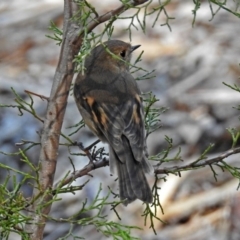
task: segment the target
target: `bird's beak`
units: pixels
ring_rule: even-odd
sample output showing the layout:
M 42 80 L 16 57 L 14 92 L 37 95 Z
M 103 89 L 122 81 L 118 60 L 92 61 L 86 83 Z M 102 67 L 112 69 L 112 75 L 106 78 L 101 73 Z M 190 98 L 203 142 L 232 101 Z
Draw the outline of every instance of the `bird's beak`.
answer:
M 131 46 L 131 52 L 132 52 L 141 46 L 142 45 L 137 45 L 135 46 Z

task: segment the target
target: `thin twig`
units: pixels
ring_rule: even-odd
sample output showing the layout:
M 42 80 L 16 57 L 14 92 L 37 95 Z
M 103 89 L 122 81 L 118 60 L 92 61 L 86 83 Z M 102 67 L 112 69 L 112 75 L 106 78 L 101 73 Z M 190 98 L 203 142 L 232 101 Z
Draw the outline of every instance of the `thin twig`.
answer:
M 80 142 L 75 144 L 77 145 L 75 146 L 78 146 L 80 150 L 81 150 L 85 153 L 89 160 L 89 161 L 93 163 L 94 159 L 93 159 L 91 154 L 89 150 L 90 149 L 85 149 L 82 143 Z
M 27 90 L 24 90 L 24 92 L 26 92 L 28 94 L 40 97 L 43 101 L 44 99 L 48 101 L 49 101 L 49 98 L 43 95 L 40 95 L 31 91 Z
M 160 168 L 157 168 L 155 170 L 155 174 L 167 174 L 179 171 L 182 171 L 197 168 L 208 166 L 215 163 L 219 162 L 223 160 L 229 156 L 238 153 L 240 153 L 240 147 L 233 149 L 223 153 L 219 156 L 207 159 L 204 159 L 200 161 L 194 161 L 188 164 L 181 166 L 175 166 L 158 169 Z
M 62 181 L 61 181 L 56 184 L 55 185 L 54 190 L 57 190 L 55 189 L 60 188 L 68 184 L 76 179 L 81 177 L 84 176 L 89 175 L 89 172 L 93 171 L 92 170 L 107 166 L 109 165 L 109 160 L 105 158 L 102 159 L 102 160 L 94 162 L 89 162 L 83 169 L 79 170 L 78 170 L 74 172 L 68 177 Z
M 90 33 L 94 28 L 100 24 L 109 20 L 113 17 L 117 17 L 119 15 L 123 12 L 130 8 L 130 6 L 126 6 L 124 4 L 119 7 L 104 14 L 98 17 L 96 17 L 92 22 L 91 21 L 87 27 L 88 31 L 86 32 Z M 132 2 L 132 7 L 134 7 L 138 5 L 140 5 L 148 1 L 149 0 L 136 0 Z
M 217 163 L 224 160 L 226 158 L 237 153 L 240 153 L 240 147 L 237 148 L 233 149 L 232 149 L 223 153 L 220 155 L 216 157 L 210 158 L 206 160 L 201 160 L 200 162 L 194 161 L 186 165 L 182 166 L 177 166 L 162 168 L 155 167 L 154 173 L 157 174 L 167 174 L 174 173 L 174 172 L 178 173 L 181 171 L 189 170 L 190 169 L 194 169 L 211 165 L 212 164 Z M 55 185 L 54 190 L 56 190 L 56 188 L 62 187 L 68 184 L 76 179 L 85 176 L 90 174 L 88 173 L 95 169 L 107 166 L 109 165 L 109 160 L 105 158 L 102 158 L 104 159 L 98 161 L 90 162 L 82 169 L 77 171 L 75 171 L 68 177 L 62 181 L 61 181 L 56 184 Z
M 97 140 L 91 144 L 87 147 L 86 146 L 85 150 L 89 150 L 101 141 L 99 139 Z

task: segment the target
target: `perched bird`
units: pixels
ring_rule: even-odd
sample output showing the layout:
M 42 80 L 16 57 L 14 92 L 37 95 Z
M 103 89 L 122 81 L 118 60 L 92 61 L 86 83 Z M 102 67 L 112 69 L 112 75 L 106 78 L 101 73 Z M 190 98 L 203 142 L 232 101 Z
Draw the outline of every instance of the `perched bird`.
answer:
M 117 171 L 119 183 L 120 198 L 125 205 L 137 199 L 147 203 L 151 203 L 153 198 L 152 193 L 144 173 L 148 173 L 153 172 L 153 168 L 148 161 L 147 156 L 147 150 L 145 136 L 143 107 L 140 95 L 140 91 L 135 80 L 129 71 L 129 62 L 131 57 L 131 53 L 141 45 L 134 46 L 119 40 L 110 40 L 95 47 L 85 61 L 85 69 L 84 74 L 78 73 L 74 87 L 74 97 L 79 110 L 87 126 L 104 142 L 109 143 L 109 154 L 110 168 L 111 172 Z

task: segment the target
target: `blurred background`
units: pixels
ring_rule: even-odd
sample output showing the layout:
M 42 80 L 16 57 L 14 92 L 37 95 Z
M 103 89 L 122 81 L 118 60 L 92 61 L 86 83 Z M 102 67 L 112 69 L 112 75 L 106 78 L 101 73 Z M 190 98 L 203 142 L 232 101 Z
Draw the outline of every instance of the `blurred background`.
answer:
M 181 1 L 173 0 L 166 8 L 168 15 L 174 18 L 169 22 L 172 31 L 166 26 L 161 26 L 166 20 L 163 12 L 152 29 L 156 15 L 147 17 L 147 26 L 145 35 L 141 30 L 132 32 L 132 44 L 142 44 L 134 54 L 133 59 L 144 49 L 141 66 L 150 71 L 155 69 L 154 78 L 138 83 L 143 92 L 152 91 L 159 100 L 155 106 L 165 107 L 169 110 L 161 115 L 161 129 L 150 136 L 148 140 L 149 155 L 155 154 L 167 147 L 165 135 L 173 139 L 172 157 L 181 147 L 181 155 L 184 162 L 175 162 L 174 165 L 186 164 L 197 159 L 210 143 L 216 143 L 208 157 L 214 157 L 231 148 L 232 140 L 227 128 L 239 128 L 239 112 L 236 108 L 240 101 L 240 94 L 223 85 L 223 82 L 240 85 L 239 74 L 240 47 L 239 43 L 240 21 L 237 17 L 222 9 L 212 18 L 210 7 L 208 1 L 202 1 L 201 7 L 198 11 L 194 28 L 192 25 L 194 4 L 190 1 Z M 158 217 L 165 221 L 165 224 L 159 221 L 154 222 L 157 235 L 149 228 L 149 221 L 145 227 L 141 216 L 143 205 L 137 201 L 126 207 L 119 206 L 117 210 L 121 216 L 122 223 L 140 226 L 144 231 L 134 230 L 133 235 L 142 239 L 190 240 L 195 239 L 240 239 L 240 209 L 239 205 L 240 195 L 237 189 L 239 182 L 228 173 L 216 169 L 217 183 L 210 168 L 206 167 L 198 170 L 185 172 L 181 176 L 169 175 L 166 182 L 160 182 L 160 201 L 164 210 L 163 215 L 159 206 Z M 52 34 L 48 29 L 51 20 L 61 29 L 63 18 L 63 0 L 43 0 L 39 1 L 21 0 L 1 0 L 0 8 L 0 104 L 14 105 L 14 97 L 11 87 L 24 99 L 29 100 L 24 89 L 49 97 L 53 78 L 61 49 L 53 40 L 45 37 Z M 20 147 L 15 145 L 23 139 L 39 142 L 39 135 L 42 125 L 28 113 L 18 117 L 19 112 L 14 108 L 0 108 L 0 152 L 16 152 Z M 109 186 L 117 191 L 116 176 L 110 176 L 108 166 L 92 172 L 93 177 L 86 177 L 76 180 L 75 185 L 83 184 L 87 179 L 91 179 L 83 191 L 74 194 L 63 194 L 59 196 L 63 199 L 53 205 L 51 213 L 53 217 L 67 217 L 80 210 L 83 199 L 88 198 L 90 202 L 97 193 L 101 181 L 104 195 Z M 73 96 L 69 96 L 68 105 L 63 128 L 65 135 L 73 132 L 68 127 L 78 123 L 81 118 L 74 102 Z M 69 154 L 66 148 L 60 146 L 55 182 L 61 180 L 72 167 L 68 159 Z M 69 230 L 69 224 L 47 222 L 44 239 L 49 240 L 57 239 Z M 91 226 L 73 229 L 76 235 L 92 240 L 107 239 Z M 112 38 L 130 42 L 126 29 L 129 24 L 129 20 L 117 20 Z M 22 170 L 30 171 L 18 156 L 7 156 L 0 153 L 0 162 Z M 100 5 L 98 0 L 90 0 L 100 15 L 119 6 L 120 2 L 106 0 Z M 86 127 L 72 137 L 76 141 L 82 141 L 86 147 L 96 139 Z M 35 109 L 39 116 L 43 117 L 46 110 L 47 102 L 33 96 Z M 80 169 L 88 163 L 87 158 L 71 156 L 76 169 Z M 34 164 L 38 161 L 39 148 L 37 147 L 26 153 Z M 225 159 L 230 164 L 239 167 L 239 153 Z M 0 168 L 0 183 L 4 180 L 9 173 Z M 31 196 L 31 188 L 25 185 L 22 190 L 25 196 Z M 110 220 L 117 221 L 117 217 L 113 212 L 106 210 Z M 228 1 L 228 8 L 235 10 L 237 2 Z M 102 24 L 94 31 L 99 32 L 104 28 Z M 149 181 L 152 185 L 155 179 L 149 175 Z M 71 152 L 79 153 L 78 148 L 72 148 Z M 159 1 L 153 1 L 153 6 L 157 6 Z M 127 11 L 124 16 L 130 15 L 132 11 Z M 19 239 L 15 234 L 11 239 Z M 212 6 L 215 12 L 218 7 Z

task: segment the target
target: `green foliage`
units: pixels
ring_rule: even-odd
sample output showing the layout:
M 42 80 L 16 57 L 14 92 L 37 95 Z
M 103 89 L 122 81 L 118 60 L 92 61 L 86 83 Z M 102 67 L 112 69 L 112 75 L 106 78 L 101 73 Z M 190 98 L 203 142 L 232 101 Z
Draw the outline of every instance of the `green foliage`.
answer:
M 235 128 L 227 128 L 227 130 L 231 135 L 233 143 L 232 144 L 232 148 L 236 147 L 237 144 L 239 140 L 240 135 L 240 131 Z
M 151 227 L 155 235 L 157 235 L 156 228 L 155 230 L 154 220 L 157 220 L 164 223 L 158 216 L 159 207 L 161 210 L 162 214 L 164 214 L 164 211 L 160 202 L 160 197 L 159 193 L 160 191 L 160 187 L 158 187 L 158 184 L 161 179 L 156 175 L 154 184 L 152 188 L 153 196 L 153 203 L 151 204 L 145 204 L 145 208 L 142 215 L 144 218 L 145 225 L 147 224 L 147 220 L 151 221 L 150 222 L 150 229 Z
M 226 0 L 222 1 L 214 0 L 208 0 L 209 2 L 212 15 L 214 17 L 218 11 L 218 9 L 214 14 L 212 10 L 212 5 L 211 5 L 212 3 L 218 6 L 219 6 L 219 10 L 221 8 L 234 15 L 239 18 L 240 18 L 240 13 L 236 12 L 238 11 L 239 4 L 237 2 L 236 5 L 236 9 L 234 10 L 232 10 L 226 6 L 228 1 Z
M 146 134 L 146 138 L 152 133 L 159 129 L 161 127 L 160 122 L 160 115 L 166 111 L 166 108 L 163 107 L 157 108 L 154 104 L 159 101 L 150 91 L 149 93 L 147 93 L 143 94 L 143 101 L 145 104 L 144 108 L 145 114 L 145 124 Z
M 56 44 L 60 46 L 62 42 L 62 38 L 63 34 L 62 30 L 61 30 L 57 27 L 53 21 L 52 22 L 51 20 L 50 25 L 48 29 L 53 32 L 53 36 L 49 35 L 46 35 L 46 37 L 47 37 L 54 40 L 56 43 Z
M 73 127 L 74 131 L 67 135 L 69 136 L 69 137 L 73 135 L 83 128 L 84 126 L 85 128 L 85 124 L 83 120 L 80 120 L 80 122 L 72 126 L 68 127 L 68 129 L 72 129 Z
M 22 148 L 18 152 L 12 153 L 0 152 L 10 157 L 13 155 L 18 156 L 27 165 L 30 170 L 28 173 L 10 167 L 0 163 L 0 168 L 9 173 L 4 182 L 0 184 L 0 239 L 8 239 L 10 233 L 15 232 L 24 239 L 28 239 L 28 234 L 23 231 L 24 224 L 31 220 L 26 214 L 27 208 L 39 198 L 49 194 L 55 197 L 46 204 L 61 200 L 58 194 L 69 193 L 74 193 L 83 189 L 88 184 L 89 180 L 78 186 L 71 185 L 75 178 L 71 178 L 71 173 L 67 172 L 64 177 L 56 187 L 38 195 L 33 199 L 27 199 L 21 191 L 22 186 L 29 182 L 36 182 L 39 189 L 41 190 L 41 185 L 38 173 L 39 167 L 33 165 L 26 155 L 28 150 L 40 144 L 39 142 L 34 142 L 30 140 L 23 140 L 16 145 Z M 116 21 L 129 20 L 129 24 L 126 29 L 129 34 L 129 39 L 132 40 L 132 29 L 140 30 L 145 34 L 147 31 L 147 23 L 149 20 L 149 16 L 154 16 L 151 25 L 153 28 L 158 24 L 160 16 L 163 15 L 166 21 L 160 26 L 167 26 L 171 32 L 170 21 L 175 19 L 169 16 L 167 10 L 170 0 L 164 1 L 159 0 L 155 2 L 151 0 L 140 6 L 133 7 L 131 0 L 120 0 L 124 7 L 130 10 L 122 16 L 118 15 L 113 15 L 105 25 L 102 32 L 94 31 L 89 32 L 88 25 L 94 23 L 99 16 L 96 9 L 88 1 L 76 0 L 80 10 L 70 19 L 83 27 L 79 34 L 82 38 L 82 46 L 74 61 L 77 62 L 76 72 L 84 71 L 84 63 L 86 58 L 94 47 L 111 37 L 114 32 L 114 25 Z M 78 225 L 85 226 L 92 225 L 105 236 L 114 239 L 137 239 L 132 234 L 132 230 L 141 230 L 136 226 L 129 226 L 122 224 L 117 208 L 120 202 L 109 200 L 110 195 L 114 194 L 110 189 L 106 196 L 102 193 L 102 188 L 100 183 L 99 189 L 95 197 L 91 202 L 86 198 L 79 211 L 75 214 L 66 219 L 62 218 L 55 219 L 50 216 L 44 216 L 51 221 L 70 223 L 69 231 L 66 235 L 59 239 L 66 239 L 71 236 L 74 239 L 83 239 L 73 233 L 73 226 Z M 162 221 L 158 216 L 159 207 L 163 214 L 163 209 L 161 205 L 159 191 L 160 193 L 159 181 L 167 181 L 167 174 L 174 174 L 181 177 L 181 172 L 207 166 L 211 168 L 216 181 L 217 179 L 217 174 L 213 167 L 218 167 L 223 171 L 227 171 L 234 177 L 240 180 L 240 169 L 229 165 L 221 158 L 208 161 L 207 156 L 213 147 L 211 143 L 197 160 L 187 165 L 163 169 L 162 172 L 158 171 L 161 166 L 169 162 L 176 162 L 183 161 L 180 147 L 173 157 L 171 154 L 174 146 L 173 141 L 170 137 L 165 136 L 165 139 L 167 147 L 155 155 L 148 158 L 155 163 L 155 181 L 152 189 L 154 200 L 152 204 L 144 204 L 145 208 L 142 215 L 145 222 L 150 221 L 150 227 L 157 234 L 154 224 L 154 220 Z M 98 163 L 108 156 L 104 148 L 97 148 L 94 144 L 85 148 L 81 145 L 73 141 L 71 137 L 86 125 L 81 121 L 70 127 L 73 131 L 67 135 L 60 133 L 65 142 L 59 143 L 68 149 L 69 155 L 81 155 L 88 156 L 93 163 Z M 161 127 L 160 117 L 166 110 L 166 108 L 157 106 L 159 100 L 150 92 L 142 95 L 143 99 L 145 114 L 145 118 L 146 138 Z M 15 98 L 15 104 L 11 105 L 6 105 L 0 104 L 1 108 L 17 108 L 21 117 L 26 112 L 39 121 L 43 123 L 44 121 L 35 110 L 34 105 L 34 100 L 29 92 L 27 101 L 23 98 L 12 88 L 12 91 Z M 143 50 L 132 64 L 129 63 L 132 74 L 138 74 L 135 80 L 147 80 L 153 77 L 153 71 L 148 71 L 137 65 L 142 61 Z M 221 8 L 240 18 L 240 14 L 226 7 L 227 1 L 221 1 L 209 0 L 209 7 L 213 18 Z M 63 32 L 51 21 L 49 30 L 53 32 L 52 36 L 46 35 L 55 41 L 58 46 L 62 43 Z M 232 147 L 235 147 L 239 140 L 240 132 L 234 128 L 229 128 L 228 131 L 232 137 Z M 193 0 L 194 9 L 192 10 L 193 16 L 193 20 L 192 24 L 194 25 L 197 18 L 197 12 L 201 6 L 201 1 L 197 0 Z M 114 211 L 119 221 L 109 221 L 107 211 Z M 227 86 L 236 91 L 240 92 L 240 88 L 236 85 L 233 86 L 223 83 Z M 72 176 L 77 171 L 69 156 L 69 161 L 73 168 Z M 71 147 L 77 147 L 82 151 L 76 153 L 71 151 Z M 9 183 L 14 187 L 9 191 Z M 216 11 L 213 10 L 213 5 L 218 7 Z M 38 206 L 39 212 L 44 206 Z M 236 109 L 240 110 L 240 106 Z
M 34 179 L 31 173 L 23 172 L 0 163 L 0 168 L 8 173 L 6 178 L 4 182 L 0 184 L 0 239 L 8 239 L 11 232 L 13 232 L 19 235 L 24 239 L 28 239 L 28 234 L 22 230 L 26 222 L 30 220 L 30 218 L 26 216 L 24 210 L 26 210 L 28 203 L 23 195 L 21 191 L 21 187 L 29 181 Z M 24 153 L 20 149 L 19 153 L 22 157 L 22 161 L 26 163 L 32 170 L 37 171 L 37 169 L 33 166 Z M 12 185 L 12 190 L 9 190 L 9 185 Z
M 197 10 L 199 10 L 201 5 L 201 1 L 197 0 L 193 0 L 194 4 L 195 5 L 193 10 L 192 11 L 193 15 L 194 15 L 192 23 L 192 25 L 193 27 L 196 19 Z
M 34 102 L 32 97 L 29 93 L 28 96 L 30 99 L 30 103 L 29 103 L 26 101 L 18 94 L 16 92 L 12 87 L 11 89 L 12 91 L 15 96 L 15 102 L 18 104 L 14 105 L 6 105 L 0 104 L 0 108 L 1 107 L 9 108 L 7 107 L 14 108 L 18 108 L 19 112 L 19 116 L 21 116 L 23 115 L 23 111 L 25 111 L 29 113 L 34 117 L 40 121 L 43 122 L 43 120 L 36 114 L 33 104 L 34 106 Z
M 88 198 L 83 201 L 81 209 L 75 214 L 65 219 L 64 218 L 58 219 L 53 218 L 49 217 L 50 220 L 57 222 L 65 222 L 71 224 L 71 226 L 77 225 L 81 225 L 82 227 L 90 225 L 94 225 L 97 231 L 101 232 L 104 236 L 108 237 L 112 236 L 112 239 L 136 239 L 131 234 L 131 229 L 141 229 L 137 227 L 124 225 L 119 222 L 108 221 L 108 214 L 104 213 L 106 211 L 106 207 L 114 207 L 120 203 L 116 201 L 109 201 L 109 197 L 111 192 L 109 191 L 107 195 L 101 198 L 102 192 L 102 187 L 100 183 L 98 191 L 94 199 L 89 203 Z M 72 226 L 66 236 L 60 239 L 65 239 L 69 236 L 75 236 L 72 232 Z
M 239 18 L 240 18 L 240 13 L 237 12 L 240 4 L 236 3 L 236 8 L 235 10 L 231 10 L 231 9 L 227 7 L 227 0 L 222 1 L 214 0 L 208 0 L 210 12 L 211 12 L 212 18 L 211 17 L 210 21 L 213 20 L 217 13 L 222 9 L 229 12 L 230 13 L 234 15 Z M 194 9 L 192 11 L 194 18 L 193 16 L 192 26 L 196 25 L 195 24 L 196 19 L 197 15 L 197 11 L 201 8 L 201 1 L 199 0 L 193 0 L 194 5 Z M 217 8 L 214 12 L 214 7 L 218 7 Z
M 240 168 L 238 167 L 229 165 L 226 161 L 223 161 L 216 163 L 216 167 L 217 165 L 221 170 L 222 168 L 223 173 L 225 171 L 230 173 L 234 178 L 238 179 L 239 183 L 237 187 L 237 190 L 239 190 L 240 184 Z M 214 176 L 217 182 L 216 176 L 217 176 L 216 172 L 212 169 L 214 174 Z

